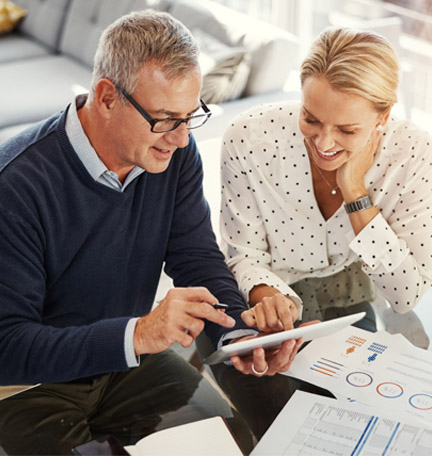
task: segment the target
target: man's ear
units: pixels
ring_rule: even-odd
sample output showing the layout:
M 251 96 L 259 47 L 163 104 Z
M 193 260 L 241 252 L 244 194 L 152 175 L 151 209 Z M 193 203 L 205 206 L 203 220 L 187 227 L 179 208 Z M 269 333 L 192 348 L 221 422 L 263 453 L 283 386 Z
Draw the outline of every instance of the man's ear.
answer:
M 95 95 L 94 99 L 102 115 L 110 116 L 112 110 L 119 101 L 117 91 L 114 85 L 110 80 L 106 79 L 102 79 L 97 82 L 95 89 Z

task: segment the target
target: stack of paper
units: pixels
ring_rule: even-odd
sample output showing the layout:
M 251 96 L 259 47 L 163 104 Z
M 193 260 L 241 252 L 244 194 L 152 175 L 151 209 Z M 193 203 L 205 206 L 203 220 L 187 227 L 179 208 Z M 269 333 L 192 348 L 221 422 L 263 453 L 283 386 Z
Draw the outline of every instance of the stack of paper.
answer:
M 432 425 L 432 353 L 414 346 L 399 334 L 391 335 L 384 331 L 373 333 L 350 326 L 330 335 L 311 342 L 297 355 L 289 370 L 286 374 L 301 379 L 329 390 L 338 398 L 357 402 L 371 406 L 380 411 L 389 411 L 396 416 L 419 420 L 426 424 Z
M 432 428 L 423 426 L 413 422 L 405 422 L 397 417 L 357 403 L 350 403 L 299 391 L 297 391 L 280 413 L 272 425 L 255 447 L 250 456 L 319 456 L 327 455 L 338 456 L 427 456 L 432 454 Z

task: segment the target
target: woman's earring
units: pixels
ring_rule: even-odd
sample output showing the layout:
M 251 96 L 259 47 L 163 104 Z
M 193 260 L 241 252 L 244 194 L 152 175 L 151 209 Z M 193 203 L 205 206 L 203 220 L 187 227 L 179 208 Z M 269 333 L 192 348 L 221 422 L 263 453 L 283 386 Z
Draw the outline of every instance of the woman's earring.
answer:
M 383 128 L 384 127 L 380 124 L 375 128 L 380 132 L 382 132 Z

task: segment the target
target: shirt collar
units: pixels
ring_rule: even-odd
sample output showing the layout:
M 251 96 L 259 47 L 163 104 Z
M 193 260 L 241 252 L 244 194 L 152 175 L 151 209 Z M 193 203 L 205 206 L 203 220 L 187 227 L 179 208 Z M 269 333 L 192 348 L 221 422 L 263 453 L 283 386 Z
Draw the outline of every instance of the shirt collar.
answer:
M 78 116 L 78 111 L 85 103 L 87 99 L 87 95 L 78 95 L 70 106 L 67 115 L 65 129 L 69 140 L 72 146 L 85 167 L 93 179 L 104 184 L 117 189 L 123 191 L 130 182 L 146 170 L 137 166 L 130 171 L 123 185 L 115 178 L 115 174 L 107 168 L 94 149 L 84 131 Z

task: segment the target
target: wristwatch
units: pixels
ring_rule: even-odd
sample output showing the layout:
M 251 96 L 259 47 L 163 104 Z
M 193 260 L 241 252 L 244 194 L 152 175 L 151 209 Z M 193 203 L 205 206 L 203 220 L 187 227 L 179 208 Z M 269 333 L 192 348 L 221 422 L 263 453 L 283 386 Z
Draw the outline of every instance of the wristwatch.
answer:
M 373 204 L 370 197 L 367 195 L 349 203 L 346 203 L 344 206 L 347 213 L 349 214 L 363 210 L 367 209 L 373 206 Z

